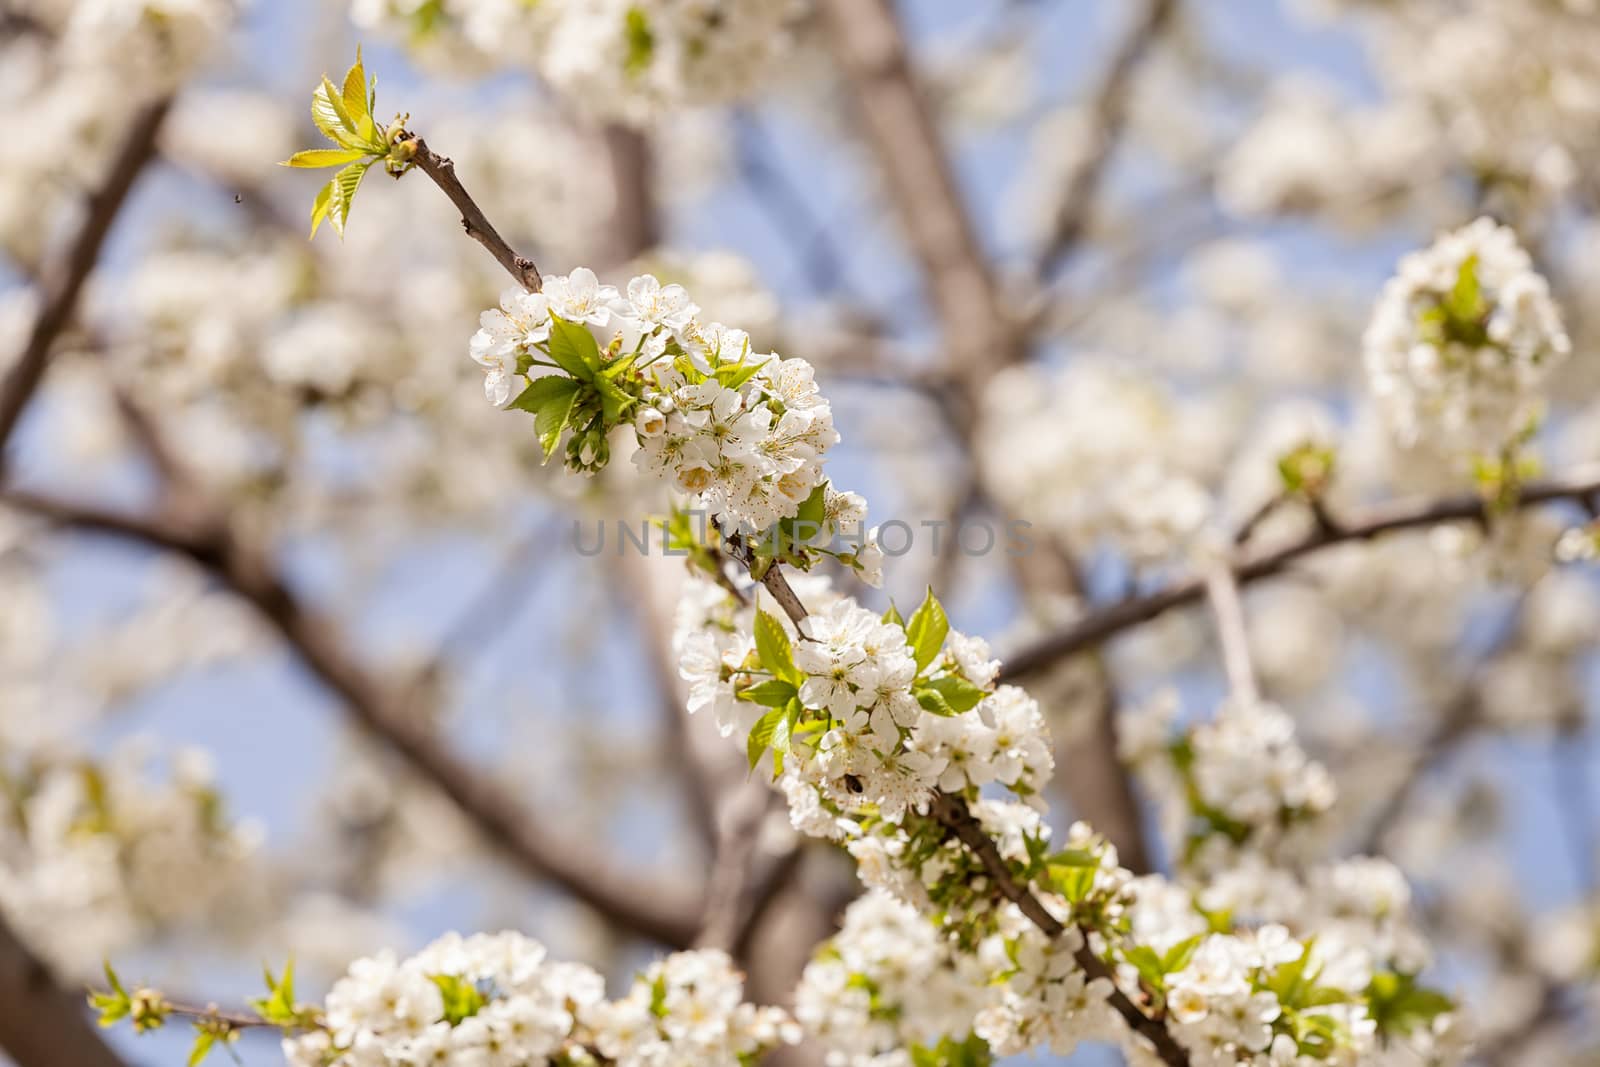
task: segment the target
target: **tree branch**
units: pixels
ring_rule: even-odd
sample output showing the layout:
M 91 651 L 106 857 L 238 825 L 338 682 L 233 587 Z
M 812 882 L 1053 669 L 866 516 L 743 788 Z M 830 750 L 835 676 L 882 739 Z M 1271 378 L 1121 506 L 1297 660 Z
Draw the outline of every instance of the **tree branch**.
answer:
M 453 161 L 432 152 L 421 137 L 408 132 L 400 135 L 415 146 L 414 165 L 431 179 L 448 197 L 460 213 L 465 232 L 489 251 L 507 272 L 529 291 L 538 292 L 542 287 L 542 275 L 533 261 L 516 253 L 503 239 L 456 177 Z
M 1261 554 L 1235 556 L 1228 564 L 1238 584 L 1245 585 L 1280 573 L 1300 559 L 1341 543 L 1373 540 L 1385 534 L 1455 521 L 1492 522 L 1491 514 L 1480 497 L 1466 495 L 1434 501 L 1392 503 L 1331 524 L 1320 522 L 1303 539 Z M 1191 577 L 1160 591 L 1119 601 L 1022 649 L 1010 657 L 1002 671 L 1002 680 L 1012 681 L 1032 674 L 1061 658 L 1089 649 L 1178 607 L 1193 603 L 1205 596 L 1206 585 L 1204 577 Z M 1579 502 L 1600 491 L 1600 464 L 1586 464 L 1559 478 L 1524 485 L 1515 506 L 1520 509 L 1557 501 Z
M 1152 44 L 1172 21 L 1179 5 L 1177 0 L 1150 0 L 1108 64 L 1093 95 L 1091 107 L 1091 129 L 1082 160 L 1070 175 L 1036 264 L 1036 274 L 1043 279 L 1055 274 L 1079 243 L 1090 221 L 1095 200 L 1127 122 L 1134 74 Z
M 82 287 L 98 260 L 102 246 L 139 174 L 156 153 L 157 137 L 173 101 L 166 96 L 142 109 L 133 120 L 102 185 L 89 196 L 84 219 L 61 257 L 47 264 L 42 273 L 40 306 L 24 348 L 0 385 L 0 475 L 4 474 L 6 446 L 24 412 L 43 379 L 54 342 L 72 319 Z
M 958 437 L 972 450 L 977 427 L 977 405 L 995 369 L 1020 361 L 1028 351 L 1024 331 L 1004 303 L 953 174 L 934 119 L 917 84 L 905 39 L 890 0 L 822 0 L 821 7 L 832 36 L 832 48 L 853 89 L 868 140 L 887 178 L 893 201 L 930 289 L 954 376 L 962 388 L 941 391 L 938 402 Z M 1115 685 L 1104 663 L 1094 666 L 1105 696 L 1090 732 L 1059 752 L 1065 772 L 1061 778 L 1078 812 L 1103 822 L 1127 862 L 1143 870 L 1148 856 L 1140 815 L 1129 781 L 1116 758 Z M 1017 582 L 1024 595 L 1050 587 L 1077 597 L 1081 589 L 1076 562 L 1061 552 L 1062 564 L 1047 585 L 1037 572 Z
M 1002 303 L 933 120 L 912 70 L 907 48 L 891 0 L 820 0 L 819 6 L 831 37 L 833 51 L 852 89 L 868 141 L 887 180 L 891 198 L 925 276 L 955 372 L 969 382 L 981 382 L 996 366 L 1014 362 L 1021 355 L 1020 335 Z
M 1230 568 L 1223 563 L 1208 569 L 1205 580 L 1208 598 L 1213 610 L 1226 673 L 1232 695 L 1247 703 L 1255 703 L 1261 698 L 1250 655 L 1247 624 L 1237 583 Z
M 33 954 L 0 915 L 0 1005 L 0 1048 L 19 1067 L 128 1067 L 124 1060 L 104 1042 L 87 1017 L 83 995 L 68 992 L 59 984 L 46 965 Z
M 656 878 L 627 873 L 596 857 L 591 843 L 557 837 L 477 767 L 444 750 L 439 738 L 409 711 L 407 694 L 368 672 L 347 649 L 335 623 L 302 603 L 259 548 L 244 541 L 239 532 L 214 514 L 181 525 L 19 491 L 0 492 L 0 503 L 41 517 L 59 526 L 116 536 L 187 556 L 251 605 L 277 630 L 300 662 L 342 701 L 347 713 L 364 730 L 395 753 L 412 771 L 444 793 L 478 830 L 521 871 L 556 884 L 623 929 L 673 947 L 690 945 L 697 928 L 698 896 Z M 636 891 L 643 882 L 651 885 L 648 894 Z

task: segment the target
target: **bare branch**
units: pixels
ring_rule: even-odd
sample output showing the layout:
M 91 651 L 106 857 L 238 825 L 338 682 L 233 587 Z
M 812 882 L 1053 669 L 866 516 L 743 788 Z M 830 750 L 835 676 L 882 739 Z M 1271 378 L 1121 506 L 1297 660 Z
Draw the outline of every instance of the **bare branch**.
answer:
M 517 254 L 498 233 L 456 177 L 453 161 L 432 152 L 420 136 L 404 132 L 402 138 L 410 140 L 415 146 L 414 164 L 442 190 L 461 214 L 461 220 L 466 233 L 486 248 L 509 274 L 530 291 L 537 292 L 542 288 L 542 277 L 538 268 L 532 260 Z
M 53 344 L 73 316 L 82 287 L 97 262 L 102 247 L 139 174 L 155 154 L 158 134 L 173 102 L 168 96 L 145 107 L 136 115 L 102 184 L 88 199 L 86 215 L 61 258 L 47 264 L 42 273 L 42 296 L 38 313 L 23 350 L 0 385 L 0 475 L 4 471 L 5 447 L 44 376 Z
M 1108 64 L 1093 95 L 1090 111 L 1090 131 L 1081 161 L 1070 176 L 1053 217 L 1047 239 L 1037 258 L 1036 272 L 1039 277 L 1053 276 L 1076 248 L 1091 220 L 1095 200 L 1127 123 L 1134 76 L 1148 50 L 1173 19 L 1179 6 L 1178 0 L 1150 0 Z
M 972 382 L 1021 357 L 1020 335 L 1003 305 L 931 115 L 913 73 L 906 43 L 890 0 L 821 0 L 819 5 L 839 64 L 851 87 L 868 140 L 887 179 L 892 200 L 928 284 L 955 373 Z
M 64 989 L 44 963 L 32 954 L 0 915 L 0 1003 L 6 1006 L 0 1013 L 0 1049 L 19 1067 L 127 1067 L 125 1061 L 104 1042 L 88 1019 L 83 996 Z
M 1336 544 L 1375 539 L 1385 534 L 1455 521 L 1490 522 L 1490 515 L 1481 497 L 1465 495 L 1436 501 L 1400 502 L 1372 509 L 1350 520 L 1321 522 L 1301 540 L 1262 554 L 1237 557 L 1229 563 L 1236 582 L 1243 585 L 1278 574 L 1297 561 Z M 1194 603 L 1206 594 L 1205 578 L 1193 577 L 1160 591 L 1119 601 L 1013 654 L 1002 671 L 1002 678 L 1013 681 L 1040 670 L 1056 660 L 1098 646 L 1113 637 L 1181 606 Z M 1563 477 L 1524 486 L 1515 506 L 1522 508 L 1558 501 L 1580 502 L 1600 490 L 1600 465 L 1586 464 Z
M 409 712 L 406 694 L 365 669 L 352 655 L 333 621 L 303 604 L 259 548 L 246 542 L 235 528 L 214 516 L 180 525 L 13 490 L 0 494 L 0 502 L 63 526 L 121 537 L 187 556 L 248 602 L 277 630 L 302 664 L 340 699 L 354 722 L 400 757 L 411 770 L 445 794 L 485 838 L 527 874 L 554 882 L 621 928 L 677 948 L 691 943 L 698 925 L 698 894 L 649 875 L 625 872 L 595 855 L 594 843 L 561 838 L 475 766 L 446 751 L 438 737 Z M 642 880 L 652 886 L 649 893 L 636 892 Z
M 1247 703 L 1256 703 L 1260 695 L 1250 655 L 1247 627 L 1239 590 L 1231 569 L 1224 563 L 1208 569 L 1205 580 L 1208 598 L 1211 602 L 1226 672 L 1232 695 Z

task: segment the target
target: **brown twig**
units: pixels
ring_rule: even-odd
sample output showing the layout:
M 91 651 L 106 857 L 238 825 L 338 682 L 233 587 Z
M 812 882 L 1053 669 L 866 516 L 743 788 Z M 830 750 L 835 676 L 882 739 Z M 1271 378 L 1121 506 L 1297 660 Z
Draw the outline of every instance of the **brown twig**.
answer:
M 415 145 L 414 165 L 431 179 L 448 197 L 460 213 L 465 232 L 490 252 L 506 271 L 529 291 L 536 292 L 542 288 L 542 275 L 533 261 L 516 253 L 499 234 L 457 178 L 453 161 L 432 152 L 421 137 L 410 133 L 402 133 L 401 137 Z
M 1088 226 L 1097 194 L 1127 123 L 1134 74 L 1148 50 L 1175 17 L 1179 0 L 1150 0 L 1106 67 L 1092 98 L 1090 131 L 1083 158 L 1069 177 L 1036 264 L 1036 274 L 1043 279 L 1053 275 L 1076 248 Z
M 1242 586 L 1280 573 L 1296 561 L 1337 544 L 1372 540 L 1389 533 L 1458 521 L 1485 522 L 1488 514 L 1484 501 L 1476 496 L 1463 496 L 1419 503 L 1403 501 L 1373 508 L 1353 518 L 1336 522 L 1330 517 L 1297 542 L 1260 554 L 1237 557 L 1229 563 L 1236 581 Z M 1206 592 L 1204 577 L 1191 577 L 1157 592 L 1125 599 L 1102 609 L 1014 653 L 1001 671 L 1003 680 L 1013 681 L 1035 672 L 1064 657 L 1089 649 L 1171 610 L 1200 600 Z M 1578 468 L 1559 478 L 1524 485 L 1515 506 L 1520 509 L 1557 501 L 1579 501 L 1600 489 L 1600 465 L 1589 464 Z
M 158 134 L 173 102 L 167 96 L 143 108 L 134 118 L 103 182 L 89 197 L 85 216 L 61 258 L 48 263 L 42 272 L 42 294 L 40 306 L 24 348 L 0 386 L 0 476 L 4 473 L 6 445 L 44 377 L 53 343 L 72 319 L 82 287 L 98 260 L 101 249 L 135 181 L 156 152 Z
M 650 894 L 636 893 L 640 875 L 623 871 L 597 857 L 591 843 L 558 837 L 545 828 L 547 821 L 526 810 L 478 768 L 445 750 L 437 736 L 410 713 L 406 695 L 363 667 L 348 650 L 336 624 L 302 602 L 258 547 L 248 543 L 232 525 L 215 514 L 181 522 L 140 516 L 21 491 L 0 492 L 0 503 L 72 529 L 118 536 L 189 557 L 257 610 L 279 633 L 302 664 L 340 699 L 353 721 L 396 754 L 417 775 L 443 792 L 487 840 L 527 874 L 554 882 L 619 927 L 676 948 L 691 943 L 697 926 L 698 895 L 654 878 Z

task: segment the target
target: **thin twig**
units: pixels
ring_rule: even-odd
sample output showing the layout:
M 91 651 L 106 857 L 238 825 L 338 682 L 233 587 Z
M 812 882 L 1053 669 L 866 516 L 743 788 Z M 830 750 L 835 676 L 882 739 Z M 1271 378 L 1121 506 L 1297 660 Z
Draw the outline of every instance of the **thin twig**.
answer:
M 1486 505 L 1479 496 L 1465 496 L 1422 502 L 1399 502 L 1374 508 L 1351 519 L 1319 525 L 1299 541 L 1261 554 L 1238 556 L 1229 562 L 1236 582 L 1242 586 L 1281 573 L 1294 562 L 1335 545 L 1378 538 L 1385 534 L 1457 521 L 1485 522 Z M 1178 607 L 1193 603 L 1205 596 L 1205 578 L 1193 576 L 1166 589 L 1116 602 L 1013 653 L 1002 670 L 1002 680 L 1012 681 L 1027 676 L 1060 659 L 1097 646 L 1118 635 Z M 1578 501 L 1600 490 L 1600 465 L 1588 464 L 1573 469 L 1563 477 L 1524 485 L 1515 507 L 1524 508 L 1557 501 Z
M 0 386 L 0 474 L 4 473 L 6 446 L 24 412 L 43 379 L 54 342 L 72 319 L 82 287 L 98 260 L 101 249 L 138 176 L 156 153 L 157 138 L 173 101 L 168 96 L 143 108 L 132 121 L 122 144 L 102 184 L 90 195 L 84 219 L 61 257 L 44 267 L 41 304 L 24 348 Z
M 1069 178 L 1036 263 L 1036 274 L 1043 279 L 1055 274 L 1077 246 L 1087 228 L 1098 193 L 1128 121 L 1134 74 L 1153 42 L 1173 20 L 1179 6 L 1177 0 L 1150 0 L 1110 61 L 1094 92 L 1090 108 L 1091 124 L 1083 158 Z
M 1212 607 L 1227 677 L 1232 695 L 1245 703 L 1254 704 L 1260 700 L 1259 688 L 1251 660 L 1247 625 L 1239 590 L 1231 569 L 1223 563 L 1207 570 L 1206 579 L 1207 594 Z
M 442 190 L 459 211 L 465 232 L 489 251 L 507 272 L 529 291 L 536 292 L 542 288 L 542 275 L 533 261 L 516 253 L 499 234 L 457 178 L 453 161 L 432 152 L 421 137 L 404 132 L 401 137 L 409 140 L 415 145 L 414 164 Z

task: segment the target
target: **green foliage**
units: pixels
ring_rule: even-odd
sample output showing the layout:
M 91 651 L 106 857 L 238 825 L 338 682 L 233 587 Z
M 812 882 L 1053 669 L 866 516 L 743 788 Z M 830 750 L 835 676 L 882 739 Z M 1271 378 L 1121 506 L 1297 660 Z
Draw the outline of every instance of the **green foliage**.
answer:
M 917 1043 L 909 1047 L 912 1067 L 989 1067 L 994 1061 L 993 1054 L 985 1041 L 975 1034 L 970 1034 L 963 1040 L 958 1042 L 948 1037 L 943 1038 L 937 1046 L 930 1048 Z
M 789 751 L 792 727 L 801 710 L 798 701 L 790 701 L 786 706 L 773 708 L 762 716 L 753 727 L 747 739 L 747 756 L 749 768 L 753 771 L 767 749 L 772 749 L 774 753 L 774 779 L 781 774 L 783 755 Z
M 1379 1032 L 1385 1035 L 1403 1035 L 1430 1024 L 1436 1016 L 1454 1010 L 1455 1003 L 1442 993 L 1417 985 L 1415 976 L 1392 972 L 1381 972 L 1375 975 L 1365 991 L 1369 1012 L 1376 1024 Z
M 240 1032 L 235 1026 L 226 1020 L 215 1018 L 202 1018 L 191 1022 L 196 1034 L 187 1062 L 187 1067 L 198 1067 L 219 1043 L 225 1048 L 238 1041 Z
M 1418 325 L 1421 336 L 1431 343 L 1442 347 L 1457 344 L 1470 348 L 1479 348 L 1490 342 L 1487 324 L 1490 308 L 1483 296 L 1477 271 L 1478 260 L 1475 254 L 1462 261 L 1452 290 L 1420 313 Z
M 906 627 L 907 636 L 919 673 L 927 669 L 939 654 L 950 628 L 946 613 L 929 587 L 923 602 L 910 619 Z
M 1277 462 L 1278 471 L 1285 492 L 1313 499 L 1320 497 L 1334 474 L 1337 453 L 1331 448 L 1307 442 L 1282 455 Z
M 444 1018 L 453 1027 L 462 1021 L 476 1015 L 484 1006 L 485 1000 L 482 994 L 474 984 L 458 976 L 439 974 L 429 976 L 430 980 L 440 989 L 444 1005 Z
M 129 993 L 108 961 L 103 966 L 109 989 L 105 991 L 91 991 L 88 997 L 89 1004 L 96 1013 L 99 1026 L 108 1028 L 125 1019 L 129 1020 L 137 1033 L 143 1033 L 163 1027 L 174 1009 L 160 992 L 147 988 L 139 988 Z
M 959 675 L 947 674 L 921 683 L 914 688 L 913 693 L 925 709 L 935 714 L 946 715 L 959 714 L 972 709 L 987 695 L 986 691 Z
M 302 1013 L 295 1003 L 294 990 L 293 960 L 286 963 L 281 979 L 276 979 L 269 967 L 264 969 L 264 978 L 270 996 L 251 1000 L 252 1005 L 264 1021 L 282 1026 L 294 1026 L 302 1017 Z
M 759 611 L 754 627 L 757 653 L 761 661 L 762 668 L 770 672 L 774 678 L 788 682 L 797 687 L 804 681 L 804 676 L 794 662 L 792 644 L 788 634 L 780 620 L 768 612 Z
M 107 992 L 91 992 L 88 999 L 91 1007 L 97 1014 L 99 1025 L 103 1028 L 109 1028 L 128 1016 L 131 1011 L 131 999 L 109 961 L 105 961 L 104 970 L 109 988 Z
M 791 682 L 777 679 L 770 679 L 739 691 L 738 695 L 741 699 L 767 707 L 783 707 L 791 700 L 797 697 L 798 691 Z
M 587 327 L 552 316 L 551 336 L 544 350 L 553 364 L 566 374 L 537 377 L 510 406 L 535 414 L 535 428 L 547 463 L 555 453 L 565 430 L 572 433 L 566 449 L 566 466 L 575 471 L 599 470 L 609 460 L 608 434 L 625 420 L 638 399 L 630 389 L 637 387 L 637 375 L 629 376 L 635 357 L 631 354 L 608 361 Z M 524 357 L 526 365 L 531 365 L 532 357 Z
M 654 53 L 655 39 L 645 12 L 636 6 L 627 10 L 625 28 L 626 54 L 624 60 L 624 70 L 630 75 L 637 75 L 648 69 Z
M 342 168 L 318 193 L 311 212 L 311 237 L 315 235 L 323 221 L 328 221 L 341 238 L 358 188 L 370 167 L 381 160 L 392 174 L 402 173 L 409 166 L 415 151 L 415 143 L 402 136 L 404 121 L 401 117 L 381 131 L 373 118 L 376 80 L 366 74 L 359 47 L 356 60 L 337 87 L 325 76 L 313 94 L 311 113 L 316 128 L 336 147 L 297 151 L 280 165 L 313 170 L 333 166 Z
M 824 528 L 826 516 L 826 499 L 829 483 L 825 481 L 816 486 L 806 500 L 801 503 L 793 516 L 780 519 L 769 535 L 756 542 L 755 550 L 765 561 L 780 560 L 802 570 L 809 570 L 813 562 L 812 555 L 806 550 L 807 546 L 818 540 Z M 730 365 L 718 371 L 729 369 Z

